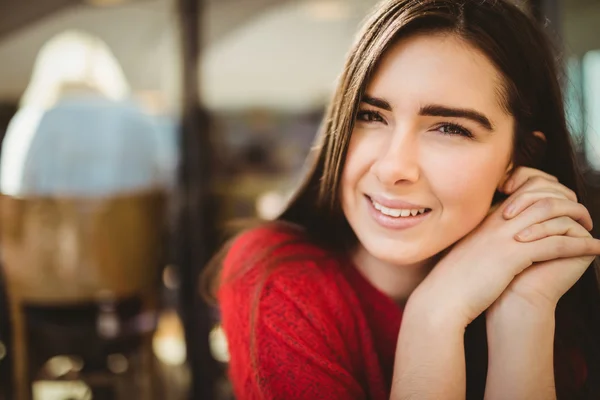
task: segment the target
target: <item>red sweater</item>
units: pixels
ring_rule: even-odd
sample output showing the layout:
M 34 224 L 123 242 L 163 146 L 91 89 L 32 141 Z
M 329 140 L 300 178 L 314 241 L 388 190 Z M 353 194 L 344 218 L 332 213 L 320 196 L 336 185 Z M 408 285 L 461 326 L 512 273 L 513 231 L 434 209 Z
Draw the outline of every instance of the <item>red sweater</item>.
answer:
M 399 333 L 402 311 L 391 299 L 373 286 L 349 263 L 342 263 L 318 247 L 301 240 L 299 236 L 269 227 L 261 227 L 245 233 L 235 241 L 224 261 L 221 287 L 218 294 L 223 327 L 228 340 L 230 356 L 229 373 L 237 399 L 366 399 L 381 400 L 389 398 L 397 338 Z M 256 302 L 256 294 L 260 289 L 260 301 Z

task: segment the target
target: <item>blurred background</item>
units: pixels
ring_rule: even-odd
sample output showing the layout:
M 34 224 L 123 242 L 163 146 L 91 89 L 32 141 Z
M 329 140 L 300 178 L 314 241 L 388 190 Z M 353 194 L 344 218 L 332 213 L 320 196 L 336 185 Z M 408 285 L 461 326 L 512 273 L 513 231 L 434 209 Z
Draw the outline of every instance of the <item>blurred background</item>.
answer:
M 199 294 L 199 276 L 205 264 L 225 238 L 225 222 L 236 218 L 276 216 L 303 172 L 303 164 L 356 29 L 376 0 L 1 0 L 0 5 L 0 339 L 0 400 L 133 399 L 233 399 L 226 375 L 228 356 L 217 309 L 205 303 Z M 600 206 L 600 0 L 519 0 L 520 5 L 547 26 L 557 45 L 566 73 L 564 78 L 568 115 L 596 215 Z

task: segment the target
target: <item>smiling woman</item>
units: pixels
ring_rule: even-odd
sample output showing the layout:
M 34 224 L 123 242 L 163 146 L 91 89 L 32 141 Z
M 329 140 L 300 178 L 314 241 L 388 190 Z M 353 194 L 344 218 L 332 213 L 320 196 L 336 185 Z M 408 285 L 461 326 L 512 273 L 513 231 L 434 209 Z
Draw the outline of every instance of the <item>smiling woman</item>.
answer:
M 416 275 L 413 287 L 418 284 L 424 270 L 432 267 L 438 253 L 464 236 L 483 220 L 489 209 L 495 190 L 509 169 L 513 143 L 514 118 L 501 106 L 505 99 L 498 98 L 498 82 L 500 77 L 494 65 L 481 53 L 458 37 L 445 34 L 422 34 L 397 42 L 384 56 L 362 99 L 348 148 L 341 186 L 341 203 L 344 214 L 358 239 L 358 246 L 353 250 L 361 254 L 361 262 L 356 266 L 368 276 L 372 268 L 369 257 L 389 264 L 390 274 L 378 284 L 383 264 L 379 261 L 371 279 L 379 286 L 384 286 L 398 265 L 413 265 L 411 269 Z M 405 300 L 410 293 L 400 293 L 390 288 L 388 293 Z M 418 216 L 409 216 L 412 210 L 427 210 Z
M 599 398 L 600 299 L 595 268 L 589 268 L 600 249 L 600 241 L 591 237 L 592 219 L 583 205 L 552 51 L 541 29 L 510 2 L 499 0 L 386 0 L 373 12 L 352 48 L 311 157 L 311 170 L 287 207 L 275 222 L 249 230 L 234 239 L 215 260 L 217 295 L 231 354 L 230 375 L 239 399 L 265 398 L 424 399 L 554 399 Z

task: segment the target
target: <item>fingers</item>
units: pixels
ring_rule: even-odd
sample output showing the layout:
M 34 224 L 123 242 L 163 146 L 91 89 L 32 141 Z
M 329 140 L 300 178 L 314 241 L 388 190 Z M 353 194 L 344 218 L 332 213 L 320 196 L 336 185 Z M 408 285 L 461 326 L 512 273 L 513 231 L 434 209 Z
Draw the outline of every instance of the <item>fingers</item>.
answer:
M 543 179 L 546 181 L 554 182 L 558 183 L 558 179 L 555 177 L 545 172 L 536 169 L 524 167 L 518 167 L 512 174 L 502 186 L 500 190 L 506 194 L 511 194 L 524 185 L 526 182 L 535 178 L 538 179 Z
M 595 256 L 600 255 L 600 240 L 590 237 L 584 238 L 564 236 L 551 236 L 546 238 L 539 240 L 534 243 L 529 243 L 528 245 L 536 244 L 536 250 L 532 253 L 535 253 L 530 260 L 532 263 L 537 262 L 543 262 L 563 258 L 590 256 Z
M 549 177 L 539 175 L 530 177 L 512 192 L 512 197 L 515 199 L 524 193 L 535 191 L 546 191 L 555 192 L 562 195 L 569 200 L 576 202 L 578 201 L 576 193 L 572 190 L 561 184 L 557 181 L 555 177 L 545 174 Z
M 530 242 L 553 236 L 566 236 L 583 238 L 590 237 L 590 233 L 580 224 L 568 217 L 564 217 L 555 218 L 529 227 L 515 235 L 515 239 L 521 242 Z
M 593 223 L 589 211 L 582 205 L 569 200 L 552 197 L 544 197 L 527 208 L 512 220 L 521 227 L 520 230 L 527 228 L 533 225 L 538 224 L 556 218 L 565 216 L 570 218 L 583 226 L 586 230 L 590 231 L 593 227 Z
M 511 198 L 507 200 L 507 204 L 502 212 L 505 219 L 509 219 L 513 218 L 538 201 L 547 198 L 566 199 L 576 203 L 577 201 L 572 199 L 575 196 L 567 196 L 564 190 L 560 190 L 559 188 L 550 187 L 535 191 L 535 190 L 530 191 L 516 192 Z M 568 188 L 564 187 L 563 188 L 570 191 Z
M 549 198 L 558 200 L 562 198 L 577 203 L 577 197 L 574 191 L 559 183 L 556 177 L 541 171 L 535 169 L 522 167 L 517 169 L 505 185 L 507 192 L 512 192 L 511 196 L 505 203 L 502 213 L 505 219 L 511 219 L 521 214 L 522 212 L 543 199 Z M 579 217 L 575 220 L 581 223 L 586 229 L 591 230 L 593 225 L 589 212 L 581 210 Z M 551 207 L 552 203 L 546 203 L 544 207 Z

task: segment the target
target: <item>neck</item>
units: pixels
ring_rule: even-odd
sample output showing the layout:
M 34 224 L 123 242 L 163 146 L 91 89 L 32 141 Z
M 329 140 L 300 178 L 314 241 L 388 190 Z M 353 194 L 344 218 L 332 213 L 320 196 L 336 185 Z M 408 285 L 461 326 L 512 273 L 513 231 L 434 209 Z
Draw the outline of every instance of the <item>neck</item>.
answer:
M 376 288 L 387 295 L 398 304 L 404 304 L 410 295 L 425 278 L 432 269 L 437 260 L 437 257 L 413 264 L 409 265 L 397 265 L 375 258 L 359 245 L 352 255 L 352 259 L 356 267 L 367 280 Z

